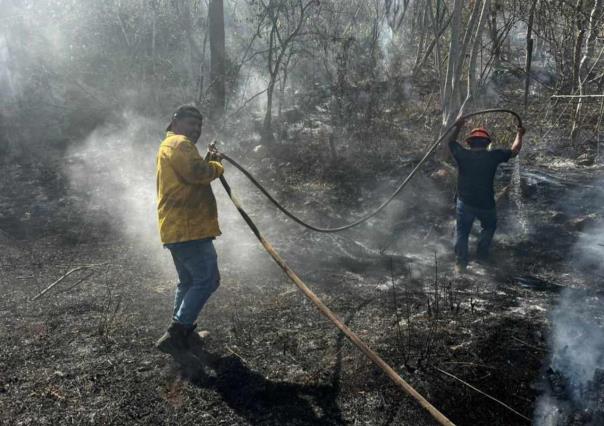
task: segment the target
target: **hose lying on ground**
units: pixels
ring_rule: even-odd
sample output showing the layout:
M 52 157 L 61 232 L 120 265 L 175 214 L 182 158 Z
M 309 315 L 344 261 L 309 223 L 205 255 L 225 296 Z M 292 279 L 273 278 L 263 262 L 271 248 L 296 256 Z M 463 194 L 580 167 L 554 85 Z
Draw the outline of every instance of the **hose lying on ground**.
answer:
M 439 424 L 446 426 L 454 426 L 454 424 L 410 385 L 391 367 L 332 312 L 298 276 L 286 263 L 274 249 L 270 243 L 263 237 L 259 230 L 249 216 L 242 207 L 239 201 L 232 192 L 230 186 L 222 175 L 220 178 L 222 184 L 233 203 L 245 221 L 254 233 L 265 249 L 286 274 L 311 302 L 318 308 L 321 313 L 341 330 L 353 344 L 357 347 L 376 365 L 398 386 L 402 388 L 406 393 L 414 398 L 422 407 L 428 411 Z
M 229 185 L 224 176 L 220 176 L 220 180 L 228 195 L 239 212 L 265 249 L 302 293 L 318 308 L 321 313 L 341 330 L 353 344 L 357 347 L 397 385 L 405 392 L 416 400 L 422 407 L 428 411 L 439 424 L 447 426 L 455 426 L 453 423 L 409 384 L 389 365 L 333 313 L 299 277 L 286 263 L 263 236 L 252 220 L 242 207 L 240 202 L 233 194 Z M 429 148 L 425 155 L 390 197 L 375 210 L 362 218 L 350 224 L 335 228 L 321 228 L 310 225 L 297 217 L 276 201 L 249 172 L 229 157 L 223 154 L 223 158 L 231 163 L 242 172 L 285 214 L 298 223 L 310 229 L 320 232 L 336 232 L 351 228 L 373 217 L 391 202 L 403 189 L 438 146 L 453 127 L 455 125 L 449 127 L 441 137 L 433 144 Z M 480 111 L 462 116 L 463 120 L 475 115 L 497 112 L 506 112 L 515 116 L 519 126 L 523 125 L 520 118 L 514 111 L 502 109 L 493 109 Z
M 282 205 L 241 165 L 226 154 L 220 153 L 223 159 L 229 162 L 246 176 L 273 204 L 287 216 L 299 224 L 307 228 L 318 232 L 327 233 L 333 233 L 343 231 L 358 225 L 368 220 L 376 215 L 382 210 L 402 191 L 432 154 L 456 124 L 453 124 L 447 128 L 445 132 L 430 146 L 422 158 L 409 174 L 396 189 L 391 196 L 373 211 L 353 222 L 342 226 L 331 228 L 324 228 L 312 225 L 299 218 Z M 477 115 L 502 112 L 511 114 L 516 118 L 518 126 L 522 127 L 522 121 L 519 115 L 513 111 L 508 109 L 488 109 L 466 114 L 457 120 L 464 120 Z

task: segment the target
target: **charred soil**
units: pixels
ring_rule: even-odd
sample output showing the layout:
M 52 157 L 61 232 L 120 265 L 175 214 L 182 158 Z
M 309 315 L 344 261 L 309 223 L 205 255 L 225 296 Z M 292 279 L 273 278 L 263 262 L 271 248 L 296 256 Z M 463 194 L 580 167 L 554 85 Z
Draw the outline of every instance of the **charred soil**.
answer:
M 248 270 L 236 262 L 236 249 L 218 241 L 222 273 L 221 286 L 199 318 L 202 328 L 212 331 L 205 344 L 216 374 L 206 379 L 187 379 L 172 361 L 153 347 L 169 321 L 175 277 L 155 262 L 155 258 L 98 218 L 86 219 L 77 209 L 77 201 L 62 185 L 64 178 L 52 171 L 34 173 L 35 165 L 16 166 L 2 182 L 3 212 L 0 221 L 0 273 L 2 296 L 0 303 L 0 420 L 6 424 L 349 424 L 435 424 L 414 401 L 397 388 L 318 312 L 267 259 Z M 288 223 L 268 232 L 269 239 L 332 310 L 421 393 L 456 424 L 493 425 L 525 424 L 529 422 L 500 404 L 504 403 L 530 419 L 548 366 L 549 309 L 558 301 L 558 287 L 593 288 L 598 276 L 568 265 L 568 253 L 585 231 L 602 216 L 593 195 L 576 188 L 597 184 L 601 169 L 576 169 L 571 176 L 545 167 L 523 170 L 521 190 L 530 216 L 530 231 L 518 231 L 514 200 L 504 186 L 500 202 L 501 224 L 491 266 L 472 265 L 466 275 L 453 274 L 451 249 L 453 211 L 447 190 L 428 195 L 442 177 L 434 164 L 414 182 L 413 193 L 425 195 L 403 198 L 411 206 L 394 215 L 382 215 L 360 230 L 341 236 L 314 235 Z M 346 219 L 348 212 L 360 211 L 401 176 L 402 170 L 390 170 L 388 179 L 370 182 L 352 175 L 353 188 L 311 187 L 302 180 L 289 182 L 279 196 L 313 218 L 324 216 Z M 249 205 L 262 226 L 276 220 L 262 200 Z M 68 271 L 81 267 L 35 302 L 31 299 Z M 342 170 L 325 171 L 336 180 L 347 178 Z M 301 185 L 311 204 L 298 204 Z M 283 168 L 277 164 L 272 179 L 278 181 Z M 508 182 L 511 170 L 503 170 L 501 179 Z M 467 383 L 496 399 L 499 403 L 469 387 Z

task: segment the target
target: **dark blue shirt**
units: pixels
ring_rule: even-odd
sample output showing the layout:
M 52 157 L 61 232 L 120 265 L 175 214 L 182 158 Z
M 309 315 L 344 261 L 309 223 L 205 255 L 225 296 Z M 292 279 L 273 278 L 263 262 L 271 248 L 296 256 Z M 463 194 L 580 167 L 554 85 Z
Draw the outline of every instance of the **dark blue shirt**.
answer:
M 458 168 L 457 195 L 460 200 L 469 206 L 480 209 L 491 209 L 495 208 L 494 190 L 494 179 L 497 168 L 500 163 L 506 162 L 512 157 L 512 151 L 508 149 L 482 150 L 472 150 L 464 149 L 460 144 L 453 140 L 449 141 L 450 150 L 457 164 Z

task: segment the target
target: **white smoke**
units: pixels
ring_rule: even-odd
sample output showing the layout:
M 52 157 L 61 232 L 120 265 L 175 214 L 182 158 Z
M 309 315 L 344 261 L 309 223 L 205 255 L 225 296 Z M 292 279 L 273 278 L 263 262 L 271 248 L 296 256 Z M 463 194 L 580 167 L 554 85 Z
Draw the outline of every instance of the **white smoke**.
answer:
M 573 256 L 577 261 L 575 267 L 584 271 L 596 272 L 599 276 L 604 273 L 604 264 L 601 262 L 604 257 L 604 224 L 600 223 L 592 226 L 580 235 L 579 239 L 573 250 Z
M 543 382 L 545 392 L 537 401 L 535 415 L 535 424 L 543 426 L 567 425 L 577 413 L 587 416 L 576 423 L 599 425 L 604 421 L 604 406 L 601 399 L 604 392 L 604 299 L 598 279 L 604 272 L 602 261 L 604 254 L 604 225 L 596 213 L 585 215 L 585 210 L 598 209 L 603 196 L 600 183 L 597 179 L 593 186 L 585 188 L 580 197 L 574 194 L 566 203 L 569 207 L 569 212 L 574 218 L 572 224 L 578 231 L 578 239 L 570 251 L 568 268 L 578 285 L 583 282 L 584 288 L 578 289 L 568 289 L 561 293 L 558 305 L 551 313 L 550 357 Z
M 586 384 L 590 382 L 598 369 L 604 369 L 604 324 L 602 320 L 602 312 L 599 308 L 603 307 L 601 299 L 597 296 L 591 296 L 575 294 L 568 290 L 562 297 L 562 301 L 553 313 L 554 325 L 552 340 L 553 351 L 551 364 L 554 369 L 566 373 L 573 398 L 578 401 L 583 397 L 582 393 Z
M 604 385 L 598 382 L 603 377 L 604 367 L 604 299 L 600 296 L 592 295 L 587 292 L 569 289 L 562 293 L 560 303 L 552 313 L 551 356 L 548 378 L 545 385 L 546 391 L 537 401 L 535 413 L 535 424 L 541 426 L 558 426 L 567 425 L 574 412 L 579 411 L 600 416 L 602 407 L 597 397 L 598 389 Z M 587 424 L 601 424 L 595 419 L 590 419 Z M 548 382 L 552 380 L 559 382 L 555 386 Z
M 72 190 L 85 199 L 83 214 L 110 227 L 115 234 L 122 238 L 148 262 L 148 266 L 162 274 L 157 286 L 172 286 L 175 272 L 169 252 L 164 249 L 160 241 L 157 221 L 155 176 L 156 154 L 162 138 L 165 124 L 141 116 L 132 112 L 124 112 L 116 123 L 106 124 L 96 129 L 79 145 L 73 147 L 66 155 L 67 170 Z M 219 210 L 219 220 L 223 235 L 216 240 L 216 247 L 219 254 L 219 263 L 229 270 L 255 270 L 265 265 L 266 256 L 261 250 L 256 240 L 228 199 L 219 182 L 215 181 L 212 185 L 217 199 Z M 235 193 L 246 199 L 251 188 L 245 179 L 238 175 L 227 165 L 228 178 Z M 203 134 L 197 146 L 201 154 L 205 152 L 205 144 Z
M 81 144 L 73 146 L 66 154 L 67 171 L 72 190 L 85 199 L 83 214 L 94 220 L 100 221 L 137 248 L 146 252 L 155 264 L 163 258 L 157 228 L 155 181 L 155 154 L 160 141 L 160 133 L 155 134 L 149 130 L 157 128 L 152 121 L 127 111 L 120 118 L 118 123 L 104 125 L 94 130 Z

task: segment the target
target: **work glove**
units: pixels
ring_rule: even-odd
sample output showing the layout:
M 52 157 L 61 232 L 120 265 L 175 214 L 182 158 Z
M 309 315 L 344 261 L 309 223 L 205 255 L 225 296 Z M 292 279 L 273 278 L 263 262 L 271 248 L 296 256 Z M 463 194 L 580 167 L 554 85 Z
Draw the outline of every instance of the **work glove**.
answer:
M 222 176 L 224 172 L 224 167 L 220 162 L 211 160 L 212 161 L 209 161 L 210 166 L 214 169 L 215 173 L 215 178 L 218 178 Z

